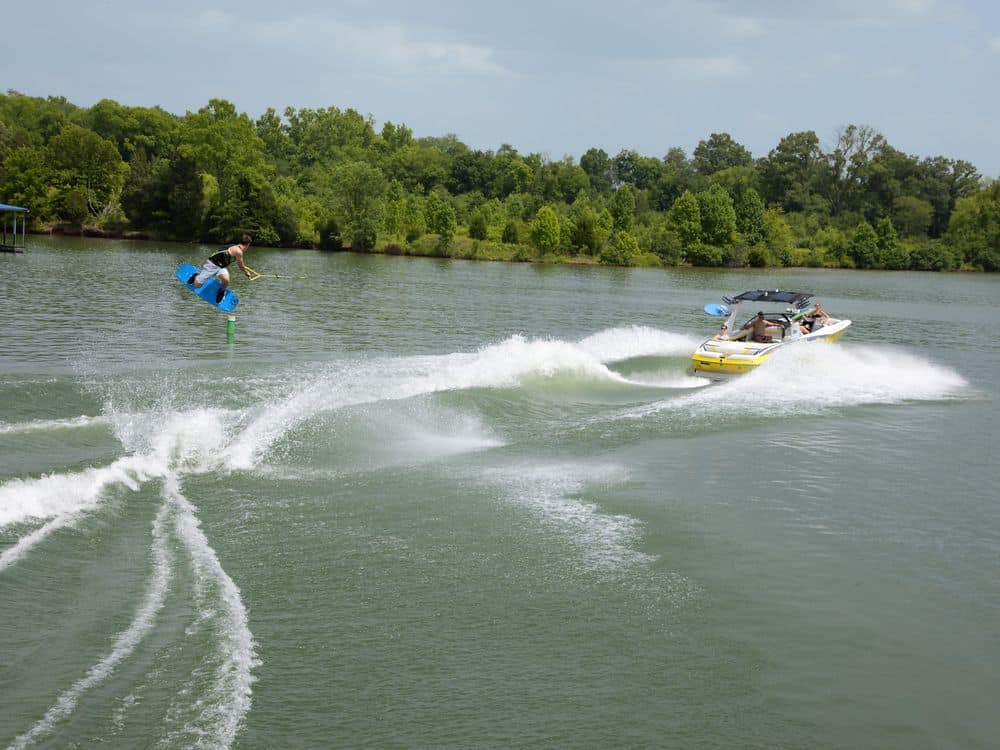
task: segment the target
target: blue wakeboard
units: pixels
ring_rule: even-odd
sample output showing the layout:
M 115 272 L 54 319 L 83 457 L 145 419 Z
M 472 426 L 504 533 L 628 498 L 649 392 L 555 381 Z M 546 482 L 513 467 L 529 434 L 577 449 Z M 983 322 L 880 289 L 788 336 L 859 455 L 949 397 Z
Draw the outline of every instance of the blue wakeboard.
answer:
M 703 311 L 712 316 L 719 317 L 723 317 L 728 315 L 730 311 L 725 305 L 714 303 L 709 303 L 703 306 Z
M 188 279 L 193 275 L 199 273 L 200 269 L 189 263 L 185 263 L 178 268 L 175 275 L 184 285 L 188 289 L 203 300 L 216 308 L 225 312 L 232 312 L 237 306 L 239 302 L 237 295 L 227 288 L 220 303 L 215 303 L 220 284 L 216 278 L 210 278 L 199 289 L 188 283 Z

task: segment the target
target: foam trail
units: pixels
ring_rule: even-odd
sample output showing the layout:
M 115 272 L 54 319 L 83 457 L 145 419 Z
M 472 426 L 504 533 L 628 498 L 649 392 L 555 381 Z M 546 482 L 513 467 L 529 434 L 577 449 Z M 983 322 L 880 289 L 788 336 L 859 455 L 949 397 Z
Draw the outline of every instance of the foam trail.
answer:
M 160 473 L 160 469 L 142 457 L 128 456 L 117 460 L 105 467 L 87 469 L 80 472 L 46 475 L 36 479 L 13 479 L 0 486 L 0 529 L 15 523 L 35 519 L 44 519 L 78 512 L 93 507 L 107 486 L 114 484 L 123 484 L 134 490 L 144 481 Z
M 473 353 L 409 357 L 360 364 L 351 371 L 313 380 L 281 401 L 262 410 L 224 450 L 225 465 L 231 469 L 250 469 L 288 431 L 320 412 L 385 400 L 401 400 L 437 392 L 475 388 L 503 388 L 516 387 L 531 379 L 546 379 L 561 375 L 590 381 L 636 385 L 623 376 L 609 369 L 594 353 L 575 343 L 545 339 L 529 339 L 517 334 L 497 344 L 485 346 Z
M 82 694 L 107 679 L 118 664 L 132 654 L 138 644 L 155 624 L 157 614 L 163 607 L 169 585 L 172 556 L 168 547 L 164 527 L 171 505 L 165 501 L 161 506 L 153 522 L 151 551 L 153 559 L 153 569 L 143 602 L 130 626 L 117 636 L 109 653 L 89 670 L 86 675 L 61 694 L 45 716 L 9 746 L 10 750 L 19 750 L 26 747 L 51 731 L 56 723 L 70 715 L 74 710 Z
M 603 362 L 610 362 L 645 356 L 689 356 L 703 339 L 644 326 L 629 326 L 602 331 L 580 340 L 579 346 Z
M 513 501 L 532 512 L 554 528 L 569 533 L 573 541 L 580 546 L 589 567 L 604 572 L 619 571 L 655 559 L 635 549 L 635 545 L 641 535 L 641 521 L 628 515 L 606 513 L 593 503 L 585 502 L 574 497 L 588 486 L 598 482 L 619 481 L 626 477 L 623 468 L 612 465 L 587 465 L 572 463 L 541 466 L 516 466 L 488 472 L 486 476 L 495 479 Z
M 136 491 L 141 483 L 160 474 L 161 469 L 155 460 L 140 456 L 130 456 L 117 460 L 108 466 L 75 473 L 45 476 L 34 480 L 11 480 L 0 487 L 0 529 L 13 524 L 39 519 L 51 519 L 41 527 L 20 538 L 14 545 L 0 554 L 0 573 L 22 559 L 32 548 L 56 530 L 73 524 L 83 514 L 96 508 L 104 492 L 111 485 L 122 484 Z
M 638 418 L 662 411 L 688 411 L 701 417 L 720 417 L 746 415 L 769 416 L 820 412 L 828 409 L 866 404 L 887 404 L 955 398 L 968 389 L 968 382 L 955 371 L 905 352 L 864 346 L 848 348 L 842 344 L 810 344 L 780 350 L 756 370 L 729 380 L 713 388 L 630 410 L 625 417 Z
M 62 515 L 48 522 L 39 528 L 22 537 L 13 545 L 0 555 L 0 572 L 21 560 L 35 545 L 39 543 L 52 533 L 61 528 L 70 524 L 73 520 L 72 516 Z
M 218 646 L 219 665 L 215 668 L 215 680 L 209 698 L 195 705 L 204 705 L 196 719 L 197 725 L 189 724 L 184 730 L 195 738 L 188 746 L 210 748 L 230 747 L 244 717 L 251 707 L 253 668 L 258 665 L 253 637 L 248 624 L 248 615 L 238 588 L 223 568 L 200 526 L 194 506 L 181 494 L 175 477 L 171 475 L 165 483 L 165 491 L 178 508 L 175 524 L 178 533 L 191 555 L 196 576 L 201 581 L 209 577 L 218 587 L 226 620 L 223 636 Z
M 22 559 L 32 548 L 58 529 L 73 525 L 81 516 L 97 508 L 107 489 L 120 484 L 135 492 L 146 481 L 164 476 L 173 464 L 186 465 L 190 470 L 203 471 L 215 466 L 214 450 L 223 440 L 220 419 L 207 419 L 204 412 L 196 421 L 188 414 L 175 414 L 168 417 L 160 430 L 147 440 L 147 452 L 123 457 L 104 467 L 87 469 L 80 472 L 47 475 L 36 479 L 14 479 L 0 486 L 0 530 L 13 524 L 49 519 L 45 524 L 22 537 L 0 555 L 0 572 Z M 137 429 L 130 421 L 128 430 L 120 430 L 123 444 L 132 439 L 126 432 Z
M 52 420 L 38 420 L 15 423 L 0 423 L 0 434 L 13 434 L 36 431 L 57 430 L 76 429 L 109 424 L 110 420 L 105 417 L 83 415 L 75 418 Z

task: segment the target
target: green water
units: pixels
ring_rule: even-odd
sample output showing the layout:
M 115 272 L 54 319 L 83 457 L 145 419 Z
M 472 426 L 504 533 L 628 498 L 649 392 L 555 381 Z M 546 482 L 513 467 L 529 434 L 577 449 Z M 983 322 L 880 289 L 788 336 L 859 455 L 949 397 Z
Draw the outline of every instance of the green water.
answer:
M 173 280 L 176 265 L 201 261 L 209 248 L 33 237 L 27 254 L 0 259 L 0 747 L 657 748 L 993 748 L 1000 736 L 1000 576 L 997 448 L 1000 297 L 996 276 L 785 270 L 762 272 L 569 268 L 251 250 L 255 269 L 304 279 L 233 280 L 241 301 L 234 339 L 227 340 L 225 318 Z M 840 343 L 783 350 L 753 374 L 711 383 L 688 372 L 691 351 L 716 325 L 700 307 L 746 289 L 779 287 L 816 293 L 830 313 L 855 321 Z

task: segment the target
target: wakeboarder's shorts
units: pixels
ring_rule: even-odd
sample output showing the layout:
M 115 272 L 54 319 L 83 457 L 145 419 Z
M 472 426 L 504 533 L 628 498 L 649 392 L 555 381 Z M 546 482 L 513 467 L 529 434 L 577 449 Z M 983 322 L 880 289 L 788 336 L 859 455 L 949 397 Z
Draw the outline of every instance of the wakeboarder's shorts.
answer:
M 197 283 L 202 284 L 209 279 L 214 277 L 224 270 L 226 270 L 218 266 L 210 260 L 206 260 L 202 269 L 198 274 L 196 279 Z

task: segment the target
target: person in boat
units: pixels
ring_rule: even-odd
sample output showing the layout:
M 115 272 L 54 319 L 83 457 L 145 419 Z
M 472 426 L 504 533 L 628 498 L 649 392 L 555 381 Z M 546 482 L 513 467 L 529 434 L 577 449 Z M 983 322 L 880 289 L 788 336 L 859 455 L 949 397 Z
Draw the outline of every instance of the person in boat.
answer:
M 829 314 L 822 309 L 820 303 L 816 302 L 814 309 L 812 313 L 811 317 L 814 322 L 814 328 L 816 323 L 819 323 L 821 327 L 829 322 L 830 318 Z
M 808 333 L 824 326 L 830 321 L 831 317 L 822 309 L 821 304 L 817 302 L 813 310 L 803 318 L 803 322 L 800 325 L 800 331 L 803 333 Z
M 715 340 L 729 340 L 727 323 L 722 323 L 720 330 L 713 338 Z
M 759 311 L 756 317 L 742 326 L 742 330 L 751 329 L 752 331 L 751 339 L 755 342 L 767 343 L 773 340 L 771 336 L 766 333 L 769 326 L 776 326 L 780 327 L 781 323 L 767 319 L 763 311 Z
M 214 253 L 206 260 L 201 271 L 191 276 L 187 282 L 199 289 L 209 278 L 216 277 L 220 283 L 220 288 L 217 294 L 216 304 L 220 303 L 230 282 L 228 266 L 235 260 L 240 268 L 249 279 L 251 275 L 244 261 L 244 255 L 253 240 L 249 234 L 243 234 L 239 243 Z

